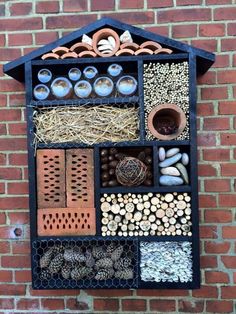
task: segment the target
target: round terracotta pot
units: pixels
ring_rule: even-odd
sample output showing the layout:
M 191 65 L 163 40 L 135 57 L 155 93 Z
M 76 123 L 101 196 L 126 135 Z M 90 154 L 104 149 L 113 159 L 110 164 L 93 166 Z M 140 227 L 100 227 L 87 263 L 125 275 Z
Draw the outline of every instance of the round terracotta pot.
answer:
M 109 57 L 115 55 L 115 54 L 118 50 L 120 46 L 120 39 L 118 34 L 113 30 L 109 28 L 105 28 L 98 31 L 94 34 L 92 39 L 93 45 L 93 49 L 98 56 L 105 57 Z M 104 39 L 108 39 L 109 36 L 112 36 L 115 40 L 115 46 L 111 53 L 107 53 L 105 54 L 101 51 L 98 50 L 97 45 L 100 40 Z
M 152 109 L 148 116 L 148 128 L 152 134 L 154 136 L 158 139 L 163 140 L 171 140 L 177 138 L 183 131 L 185 127 L 187 122 L 185 114 L 182 109 L 178 106 L 174 104 L 161 104 L 163 105 L 158 105 Z M 167 135 L 165 131 L 168 131 Z M 173 128 L 173 132 L 169 130 L 172 130 Z

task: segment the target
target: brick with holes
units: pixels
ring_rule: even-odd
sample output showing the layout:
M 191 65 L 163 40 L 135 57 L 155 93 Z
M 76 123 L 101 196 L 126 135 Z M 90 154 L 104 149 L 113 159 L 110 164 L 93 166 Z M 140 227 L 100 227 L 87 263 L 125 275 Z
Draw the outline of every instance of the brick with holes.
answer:
M 65 151 L 57 149 L 43 149 L 37 151 L 37 198 L 38 208 L 52 208 L 65 207 Z
M 47 209 L 38 209 L 38 235 L 41 236 L 77 235 L 95 235 L 96 233 L 95 208 L 49 208 Z
M 94 168 L 93 153 L 93 149 L 82 148 L 80 149 L 71 149 L 66 151 L 66 176 L 67 184 L 66 182 L 67 196 L 67 207 L 88 208 L 94 208 Z

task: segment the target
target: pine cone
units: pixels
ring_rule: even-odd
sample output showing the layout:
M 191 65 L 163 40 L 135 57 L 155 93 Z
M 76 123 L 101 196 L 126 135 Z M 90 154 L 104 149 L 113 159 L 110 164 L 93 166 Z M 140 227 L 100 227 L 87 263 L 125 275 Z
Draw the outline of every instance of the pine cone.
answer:
M 118 270 L 123 270 L 127 268 L 131 265 L 132 260 L 130 258 L 126 257 L 122 258 L 121 258 L 114 263 L 114 268 Z
M 112 255 L 111 254 L 115 249 L 117 246 L 114 242 L 111 242 L 107 247 L 106 251 L 108 255 Z
M 134 273 L 132 269 L 131 268 L 127 268 L 125 269 L 116 271 L 115 274 L 115 278 L 119 279 L 130 280 L 128 279 L 133 279 L 134 275 Z
M 85 254 L 86 259 L 85 263 L 87 267 L 93 267 L 95 264 L 95 260 L 92 254 L 91 250 L 87 250 Z
M 109 269 L 113 267 L 113 261 L 109 258 L 104 258 L 97 260 L 95 264 L 95 269 Z
M 54 257 L 50 263 L 49 267 L 48 268 L 51 273 L 51 274 L 58 273 L 60 270 L 64 262 L 64 259 L 63 254 L 60 253 L 58 254 Z
M 95 277 L 96 280 L 105 280 L 110 278 L 114 275 L 114 271 L 111 267 L 110 269 L 100 269 L 97 273 Z
M 71 263 L 65 263 L 62 268 L 61 271 L 62 276 L 64 279 L 68 279 L 70 278 L 71 268 L 72 267 Z
M 48 267 L 51 261 L 53 256 L 54 250 L 55 249 L 51 248 L 50 249 L 46 251 L 42 257 L 40 259 L 40 263 L 39 261 L 40 267 L 40 268 L 44 268 Z
M 42 280 L 49 280 L 52 276 L 52 275 L 48 269 L 42 269 L 40 273 L 39 278 Z
M 54 254 L 63 253 L 64 251 L 64 246 L 60 244 L 57 244 L 53 246 L 53 252 Z
M 106 257 L 106 253 L 103 247 L 101 246 L 94 246 L 92 249 L 92 254 L 95 259 L 99 259 L 104 258 Z
M 79 249 L 74 249 L 76 248 L 72 249 L 68 248 L 69 249 L 65 249 L 64 253 L 64 257 L 65 261 L 72 262 L 72 263 L 77 262 L 84 262 L 86 259 L 84 255 Z
M 74 268 L 71 272 L 71 278 L 75 280 L 79 280 L 85 278 L 83 277 L 88 277 L 92 271 L 92 268 L 91 268 L 84 266 L 78 266 Z
M 115 261 L 119 260 L 123 252 L 123 247 L 124 246 L 120 245 L 112 252 L 111 257 L 112 260 Z

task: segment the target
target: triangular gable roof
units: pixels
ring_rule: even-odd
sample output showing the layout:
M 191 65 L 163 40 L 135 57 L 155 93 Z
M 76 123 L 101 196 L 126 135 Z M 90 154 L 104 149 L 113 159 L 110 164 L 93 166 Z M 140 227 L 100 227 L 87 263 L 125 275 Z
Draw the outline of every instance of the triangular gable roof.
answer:
M 197 60 L 197 68 L 198 74 L 202 74 L 206 72 L 211 66 L 214 62 L 215 58 L 214 54 L 206 51 L 183 43 L 164 36 L 158 35 L 119 21 L 111 18 L 105 17 L 101 19 L 69 34 L 55 41 L 33 51 L 28 54 L 17 59 L 4 65 L 3 69 L 5 73 L 19 81 L 24 81 L 24 64 L 27 62 L 38 58 L 42 55 L 46 53 L 59 46 L 65 46 L 68 44 L 72 44 L 78 40 L 83 34 L 91 34 L 95 31 L 100 29 L 104 27 L 110 27 L 116 30 L 122 31 L 129 30 L 132 36 L 134 36 L 148 40 L 156 41 L 165 47 L 172 49 L 181 53 L 191 53 L 195 55 Z

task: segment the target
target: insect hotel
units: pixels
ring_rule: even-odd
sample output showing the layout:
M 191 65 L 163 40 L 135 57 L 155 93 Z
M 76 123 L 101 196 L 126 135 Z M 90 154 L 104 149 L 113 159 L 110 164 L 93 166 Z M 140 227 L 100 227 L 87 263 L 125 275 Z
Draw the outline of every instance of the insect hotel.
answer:
M 200 286 L 197 168 L 196 115 L 196 77 L 205 73 L 214 61 L 214 55 L 174 40 L 145 31 L 109 18 L 104 18 L 3 66 L 5 73 L 25 84 L 28 133 L 28 152 L 32 266 L 33 289 L 114 288 L 175 288 L 194 289 Z

